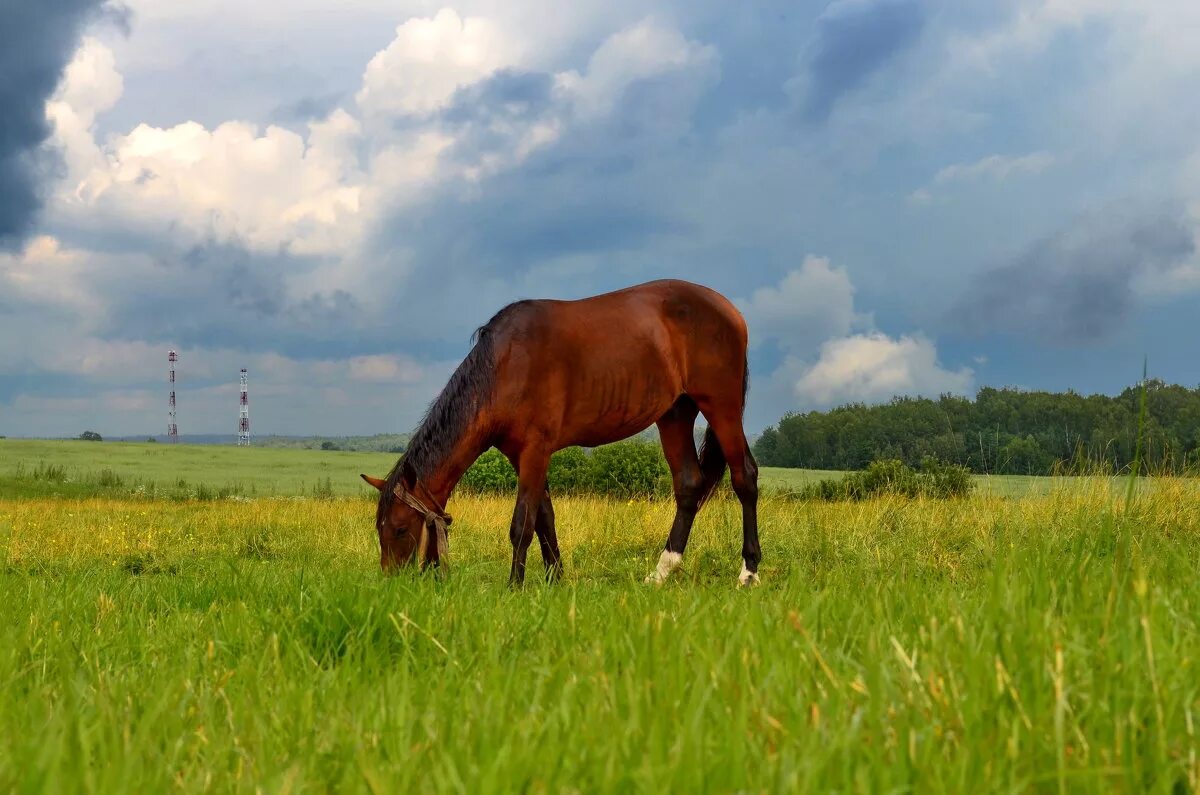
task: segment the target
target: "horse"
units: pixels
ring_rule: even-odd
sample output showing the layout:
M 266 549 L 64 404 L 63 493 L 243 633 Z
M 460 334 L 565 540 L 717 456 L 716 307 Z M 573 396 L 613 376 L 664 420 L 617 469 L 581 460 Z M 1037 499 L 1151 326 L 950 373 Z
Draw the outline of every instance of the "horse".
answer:
M 425 414 L 408 447 L 385 479 L 360 476 L 380 492 L 376 513 L 381 567 L 386 574 L 420 559 L 422 567 L 447 565 L 449 516 L 444 507 L 462 475 L 483 452 L 494 446 L 511 462 L 518 476 L 517 498 L 509 529 L 512 553 L 509 583 L 517 587 L 524 582 L 528 549 L 536 533 L 548 580 L 557 581 L 563 569 L 547 475 L 551 454 L 568 446 L 594 447 L 629 437 L 655 424 L 671 474 L 676 511 L 664 548 L 646 582 L 661 583 L 681 564 L 694 519 L 727 470 L 742 512 L 743 540 L 739 586 L 757 584 L 761 557 L 757 521 L 757 466 L 744 433 L 743 417 L 748 386 L 747 329 L 743 316 L 727 298 L 707 287 L 679 280 L 660 280 L 578 300 L 523 300 L 505 306 L 473 334 L 473 346 Z M 693 425 L 700 414 L 708 423 L 698 454 Z

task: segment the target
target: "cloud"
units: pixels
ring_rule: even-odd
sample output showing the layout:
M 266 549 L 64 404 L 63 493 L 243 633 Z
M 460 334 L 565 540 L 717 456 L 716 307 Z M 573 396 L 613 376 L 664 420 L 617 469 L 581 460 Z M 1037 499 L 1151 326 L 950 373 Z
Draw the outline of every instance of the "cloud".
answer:
M 0 357 L 0 372 L 23 374 L 0 398 L 21 396 L 22 411 L 33 411 L 36 402 L 17 385 L 39 384 L 54 399 L 73 400 L 55 391 L 105 387 L 95 405 L 121 414 L 129 390 L 108 387 L 137 383 L 145 365 L 157 374 L 159 350 L 171 346 L 187 351 L 192 375 L 208 380 L 221 368 L 252 361 L 258 391 L 293 383 L 294 402 L 323 417 L 310 391 L 322 390 L 341 406 L 355 383 L 368 391 L 394 387 L 404 403 L 383 429 L 393 430 L 428 399 L 444 362 L 465 350 L 469 330 L 526 287 L 520 272 L 566 251 L 598 252 L 645 238 L 659 221 L 628 194 L 573 190 L 580 170 L 602 169 L 642 145 L 663 146 L 681 131 L 701 87 L 715 74 L 715 53 L 654 19 L 642 19 L 603 38 L 581 71 L 526 71 L 484 63 L 425 95 L 422 87 L 392 83 L 377 69 L 364 80 L 361 105 L 335 109 L 296 128 L 239 121 L 150 125 L 103 134 L 100 120 L 121 98 L 126 86 L 112 49 L 96 38 L 83 41 L 46 109 L 65 162 L 47 217 L 53 232 L 0 259 L 1 331 L 8 340 L 20 329 L 56 316 L 63 322 L 33 347 L 6 346 Z M 558 196 L 544 195 L 538 183 L 515 177 L 515 169 L 534 155 L 550 154 L 568 131 L 573 139 L 554 156 L 569 167 L 542 172 L 563 187 Z M 444 56 L 454 63 L 473 39 L 471 15 L 432 47 L 426 68 Z M 334 384 L 320 376 L 335 360 L 344 364 Z M 391 405 L 374 397 L 363 406 L 377 417 Z M 622 127 L 619 144 L 605 148 L 614 123 Z M 400 40 L 422 27 L 401 25 Z M 526 45 L 510 36 L 516 54 Z M 612 223 L 592 224 L 602 214 Z
M 788 272 L 777 286 L 759 288 L 747 299 L 735 301 L 750 326 L 752 345 L 772 342 L 784 355 L 762 385 L 755 387 L 755 416 L 763 422 L 772 422 L 787 410 L 821 408 L 847 401 L 878 402 L 900 395 L 934 395 L 946 392 L 965 393 L 973 386 L 973 371 L 966 367 L 953 372 L 940 366 L 934 343 L 919 333 L 893 338 L 875 329 L 873 317 L 854 310 L 854 287 L 845 268 L 832 268 L 828 259 L 809 255 L 799 269 Z
M 185 260 L 193 249 L 227 245 L 238 251 L 238 285 L 269 285 L 253 302 L 267 315 L 314 297 L 329 299 L 334 284 L 364 308 L 382 312 L 407 284 L 414 268 L 444 266 L 444 256 L 435 249 L 446 241 L 460 251 L 496 221 L 488 218 L 466 229 L 459 220 L 489 208 L 507 217 L 498 240 L 479 241 L 490 250 L 503 249 L 515 206 L 502 177 L 572 132 L 576 149 L 601 158 L 614 138 L 621 158 L 639 139 L 665 143 L 680 132 L 699 90 L 715 68 L 715 53 L 655 19 L 644 19 L 609 36 L 595 49 L 584 72 L 527 72 L 515 67 L 530 44 L 492 20 L 444 11 L 431 18 L 415 18 L 399 26 L 395 40 L 371 59 L 354 109 L 337 108 L 297 129 L 230 120 L 210 128 L 192 121 L 165 128 L 143 124 L 99 142 L 95 118 L 121 96 L 122 82 L 110 51 L 93 40 L 80 49 L 49 109 L 69 167 L 56 196 L 53 219 L 75 239 L 128 240 L 120 245 L 154 250 L 157 261 Z M 535 206 L 552 213 L 580 205 L 580 200 L 546 202 L 539 196 Z M 639 208 L 624 211 L 629 225 L 653 223 Z M 611 228 L 590 230 L 585 246 L 614 233 Z M 619 137 L 608 126 L 614 117 L 622 124 Z M 246 291 L 239 286 L 238 303 L 247 303 Z M 253 269 L 275 263 L 263 274 Z
M 421 366 L 408 357 L 393 355 L 354 356 L 348 363 L 350 380 L 377 383 L 411 383 L 420 380 L 424 374 Z
M 65 311 L 77 317 L 92 314 L 101 310 L 101 300 L 86 285 L 87 258 L 79 251 L 65 250 L 54 237 L 42 235 L 28 240 L 21 251 L 10 253 L 0 251 L 0 285 L 4 286 L 3 294 L 23 304 Z
M 925 23 L 925 13 L 920 0 L 834 0 L 817 19 L 815 34 L 809 49 L 805 84 L 804 115 L 810 121 L 823 121 L 842 97 L 858 88 L 873 74 L 916 41 Z
M 625 91 L 638 82 L 676 71 L 694 71 L 715 64 L 717 59 L 715 48 L 689 41 L 677 30 L 653 18 L 648 18 L 611 36 L 592 54 L 584 76 L 572 72 L 560 75 L 559 80 L 571 95 L 576 112 L 586 119 L 610 113 Z
M 462 357 L 471 330 L 507 301 L 527 297 L 579 297 L 659 277 L 684 277 L 741 298 L 754 342 L 751 416 L 773 422 L 784 409 L 816 405 L 796 390 L 831 341 L 882 335 L 905 354 L 904 339 L 935 343 L 952 375 L 975 354 L 988 355 L 988 377 L 1041 386 L 1065 385 L 1063 362 L 1080 358 L 1008 337 L 966 342 L 934 326 L 961 285 L 990 286 L 979 271 L 1041 249 L 1030 237 L 1070 224 L 1070 214 L 1129 195 L 1197 197 L 1195 173 L 1178 167 L 1194 147 L 1199 51 L 1189 37 L 1200 6 L 1184 2 L 1013 0 L 993 4 L 882 0 L 766 4 L 579 2 L 546 13 L 543 4 L 468 0 L 438 13 L 439 4 L 297 1 L 282 18 L 276 5 L 207 0 L 181 4 L 134 0 L 138 35 L 125 39 L 96 30 L 79 48 L 46 106 L 60 163 L 46 179 L 40 223 L 0 263 L 0 403 L 19 393 L 62 399 L 132 389 L 143 354 L 154 362 L 144 388 L 158 394 L 158 348 L 177 344 L 214 379 L 254 355 L 252 385 L 259 396 L 278 395 L 272 418 L 283 418 L 293 402 L 322 423 L 356 391 L 371 395 L 348 421 L 401 430 L 437 386 L 437 364 Z M 1197 257 L 1132 269 L 1126 307 L 1155 300 L 1160 327 L 1187 322 L 1182 293 L 1199 288 Z M 1039 316 L 1050 316 L 1084 277 L 1028 278 L 1032 293 L 1052 285 Z M 1006 328 L 1025 323 L 1000 284 L 1000 309 L 972 306 L 955 330 L 986 321 L 993 310 Z M 1095 234 L 1116 240 L 1123 213 L 1103 213 Z M 1182 362 L 1186 334 L 1162 334 Z M 1101 366 L 1118 343 L 1092 350 Z M 344 365 L 333 383 L 322 380 L 335 361 Z M 222 408 L 212 415 L 217 429 L 230 427 Z M 803 260 L 806 251 L 828 252 L 830 260 Z
M 754 291 L 748 299 L 736 302 L 750 324 L 752 343 L 756 345 L 768 340 L 776 340 L 782 349 L 805 353 L 829 338 L 848 334 L 854 326 L 869 323 L 869 319 L 857 314 L 854 308 L 854 288 L 845 269 L 831 267 L 828 259 L 809 255 L 798 269 L 789 272 L 777 286 L 762 287 Z
M 994 69 L 1000 61 L 1013 55 L 1043 50 L 1063 31 L 1081 28 L 1090 22 L 1124 20 L 1128 26 L 1144 10 L 1137 4 L 1130 4 L 1121 0 L 1023 0 L 1008 5 L 1009 15 L 1004 24 L 998 25 L 977 36 L 956 36 L 951 39 L 952 55 L 954 61 L 974 65 L 989 70 Z M 1148 8 L 1155 5 L 1159 8 L 1148 10 L 1152 14 L 1164 12 L 1168 15 L 1184 9 L 1190 1 L 1160 0 L 1156 3 L 1144 4 Z
M 1054 156 L 1046 152 L 1035 152 L 1024 155 L 1010 156 L 996 154 L 990 155 L 973 162 L 954 164 L 945 167 L 938 171 L 933 180 L 936 185 L 959 181 L 972 181 L 984 178 L 1001 181 L 1015 175 L 1039 174 L 1055 162 Z
M 370 60 L 363 75 L 362 87 L 357 96 L 358 105 L 369 115 L 427 115 L 445 106 L 458 89 L 476 82 L 500 69 L 518 64 L 521 54 L 520 45 L 493 21 L 483 17 L 460 17 L 454 9 L 444 8 L 431 18 L 412 18 L 397 27 L 394 40 Z
M 1011 262 L 976 276 L 950 313 L 957 326 L 971 333 L 1013 332 L 1053 343 L 1093 343 L 1112 333 L 1127 319 L 1135 305 L 1139 286 L 1169 285 L 1171 275 L 1185 275 L 1196 252 L 1196 233 L 1185 213 L 1178 208 L 1139 211 L 1123 206 L 1077 219 L 1073 223 L 1028 248 Z
M 928 205 L 935 197 L 935 188 L 944 188 L 956 184 L 972 184 L 985 180 L 995 183 L 1003 182 L 1013 177 L 1038 175 L 1057 162 L 1057 157 L 1047 152 L 1038 151 L 1022 155 L 1009 155 L 993 154 L 972 162 L 956 163 L 941 168 L 934 176 L 930 184 L 915 190 L 908 197 L 909 204 Z
M 95 139 L 95 117 L 118 100 L 122 89 L 122 77 L 114 70 L 112 53 L 102 43 L 88 39 L 78 51 L 47 110 L 68 168 L 53 208 L 59 221 L 81 228 L 108 232 L 121 229 L 148 237 L 190 235 L 192 243 L 208 238 L 237 241 L 258 251 L 286 249 L 303 256 L 340 250 L 347 234 L 353 235 L 363 184 L 357 148 L 361 135 L 359 122 L 340 109 L 321 120 L 308 123 L 306 137 L 282 127 L 226 122 L 212 130 L 192 121 L 164 129 L 143 124 L 100 145 Z
M 40 180 L 48 164 L 39 148 L 51 133 L 45 114 L 45 103 L 54 90 L 86 24 L 104 10 L 104 0 L 42 0 L 41 2 L 6 4 L 3 24 L 0 28 L 0 109 L 0 246 L 13 247 L 28 233 L 41 200 Z
M 416 424 L 423 408 L 449 375 L 454 363 L 439 361 L 419 365 L 400 357 L 394 360 L 295 359 L 270 353 L 251 354 L 233 349 L 184 347 L 179 350 L 176 387 L 180 433 L 234 433 L 237 426 L 239 369 L 248 368 L 251 426 L 256 433 L 313 434 L 367 434 L 408 430 Z M 0 433 L 30 435 L 73 435 L 89 427 L 107 435 L 136 435 L 161 432 L 167 418 L 166 347 L 86 339 L 79 341 L 86 353 L 64 350 L 61 358 L 53 360 L 55 377 L 30 376 L 16 382 L 25 387 L 8 396 L 0 393 Z M 68 378 L 77 367 L 100 368 L 98 373 L 89 372 L 85 387 Z
M 383 264 L 391 278 L 374 294 L 385 303 L 404 302 L 415 288 L 427 298 L 404 313 L 423 336 L 456 322 L 437 308 L 442 301 L 456 306 L 455 316 L 488 313 L 507 300 L 564 291 L 569 297 L 581 288 L 577 275 L 582 268 L 611 285 L 616 258 L 684 230 L 666 203 L 658 207 L 653 194 L 669 191 L 682 171 L 695 165 L 680 138 L 687 135 L 698 98 L 718 73 L 715 53 L 656 19 L 643 19 L 604 38 L 580 71 L 525 71 L 522 67 L 504 68 L 460 89 L 427 122 L 447 144 L 439 156 L 436 178 L 417 202 L 385 208 L 369 245 L 367 258 Z M 671 177 L 651 173 L 670 167 Z
M 822 345 L 819 360 L 799 377 L 794 386 L 795 396 L 809 405 L 827 406 L 845 402 L 881 402 L 898 395 L 915 395 L 934 396 L 944 393 L 966 394 L 973 388 L 973 372 L 969 367 L 953 371 L 945 369 L 938 362 L 936 348 L 930 340 L 920 336 L 904 336 L 894 338 L 876 332 L 831 340 Z

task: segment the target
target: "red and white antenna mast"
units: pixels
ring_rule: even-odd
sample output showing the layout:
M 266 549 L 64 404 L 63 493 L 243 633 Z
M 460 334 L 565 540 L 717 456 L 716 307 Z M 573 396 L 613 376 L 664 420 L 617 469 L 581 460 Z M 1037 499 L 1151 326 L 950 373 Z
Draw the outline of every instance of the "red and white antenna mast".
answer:
M 248 394 L 247 371 L 246 367 L 240 370 L 240 397 L 239 428 L 237 446 L 250 446 L 250 434 L 248 408 Z
M 171 349 L 168 354 L 169 368 L 169 409 L 168 413 L 169 419 L 167 433 L 170 442 L 177 443 L 178 435 L 176 420 L 176 404 L 175 383 L 176 379 L 175 366 L 178 359 L 177 353 Z

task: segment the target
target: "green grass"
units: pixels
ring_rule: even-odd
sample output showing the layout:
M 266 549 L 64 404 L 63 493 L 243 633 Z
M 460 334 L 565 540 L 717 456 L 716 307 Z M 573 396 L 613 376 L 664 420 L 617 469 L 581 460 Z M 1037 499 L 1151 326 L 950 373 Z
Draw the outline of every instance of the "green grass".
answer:
M 357 477 L 360 472 L 383 476 L 395 462 L 397 454 L 222 446 L 180 445 L 136 443 L 29 440 L 0 440 L 0 496 L 47 496 L 63 494 L 81 497 L 104 493 L 128 494 L 139 488 L 164 497 L 310 495 L 346 496 L 368 494 L 370 489 Z M 976 476 L 981 492 L 1003 496 L 1020 496 L 1049 493 L 1063 479 L 1031 476 Z M 759 480 L 763 490 L 796 491 L 811 482 L 844 474 L 832 471 L 762 467 Z M 48 466 L 61 469 L 64 477 L 51 481 L 29 476 L 39 468 Z M 106 470 L 120 479 L 109 487 L 100 484 Z
M 465 791 L 966 791 L 1059 790 L 1194 791 L 1200 779 L 1194 721 L 1198 710 L 1200 506 L 1179 483 L 1167 482 L 1127 514 L 1102 487 L 1014 500 L 983 497 L 947 502 L 880 500 L 845 505 L 763 500 L 763 586 L 748 592 L 733 588 L 740 538 L 737 506 L 720 499 L 703 511 L 683 567 L 663 589 L 640 583 L 657 558 L 673 509 L 663 502 L 562 499 L 556 504 L 568 576 L 560 585 L 506 589 L 508 498 L 464 497 L 453 500 L 452 568 L 447 576 L 379 576 L 369 503 L 356 499 L 262 498 L 250 501 L 0 499 L 0 789 L 25 791 L 380 790 Z
M 382 475 L 389 471 L 398 456 L 392 453 L 353 452 L 222 446 L 156 444 L 144 443 L 28 440 L 0 440 L 0 495 L 45 496 L 60 494 L 80 496 L 106 492 L 133 493 L 141 486 L 148 491 L 170 497 L 194 497 L 201 486 L 214 496 L 223 490 L 228 495 L 254 496 L 331 494 L 345 496 L 369 493 L 370 489 L 357 477 L 360 472 Z M 29 476 L 41 466 L 61 468 L 64 477 L 55 481 L 42 480 Z M 120 477 L 120 483 L 108 488 L 99 483 L 105 470 Z
M 1088 482 L 1106 482 L 1115 493 L 1124 493 L 1129 481 L 1126 476 L 1058 476 L 1014 475 L 979 475 L 973 476 L 978 494 L 1008 498 L 1016 498 L 1048 495 L 1057 490 L 1086 488 Z M 822 470 L 764 467 L 760 471 L 760 484 L 763 488 L 789 492 L 797 492 L 810 483 L 829 478 L 841 478 L 846 472 Z M 1150 479 L 1140 478 L 1143 485 Z
M 701 513 L 683 566 L 662 589 L 642 585 L 662 546 L 674 508 L 666 501 L 558 498 L 555 505 L 568 575 L 557 587 L 540 584 L 537 549 L 526 589 L 507 590 L 509 498 L 462 495 L 453 498 L 452 567 L 446 576 L 380 576 L 369 500 L 312 493 L 317 477 L 350 494 L 364 454 L 66 443 L 1 442 L 2 470 L 23 468 L 0 492 L 0 791 L 689 791 L 1196 791 L 1200 786 L 1196 721 L 1200 708 L 1200 583 L 1200 504 L 1190 481 L 1159 479 L 1129 506 L 1106 478 L 1054 480 L 1051 487 L 947 501 L 878 499 L 855 503 L 800 502 L 769 494 L 762 499 L 763 585 L 752 591 L 735 590 L 741 519 L 736 503 L 718 498 Z M 143 481 L 251 485 L 257 496 L 202 500 L 178 492 L 132 497 L 130 486 Z M 107 497 L 72 495 L 80 472 Z

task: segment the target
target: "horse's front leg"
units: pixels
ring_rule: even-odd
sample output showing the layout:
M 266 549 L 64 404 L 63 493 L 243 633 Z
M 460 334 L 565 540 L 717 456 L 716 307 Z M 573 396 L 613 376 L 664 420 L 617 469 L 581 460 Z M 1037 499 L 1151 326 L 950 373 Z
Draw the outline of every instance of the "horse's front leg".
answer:
M 510 530 L 510 538 L 513 549 L 513 555 L 509 583 L 516 587 L 523 583 L 528 549 L 532 541 L 537 525 L 539 511 L 545 495 L 549 456 L 539 452 L 526 451 L 521 454 L 518 469 L 518 493 Z

